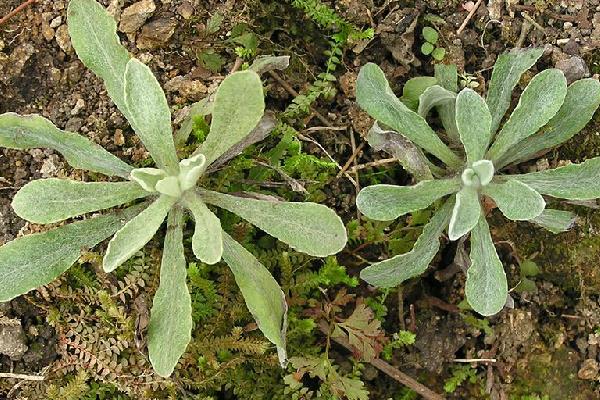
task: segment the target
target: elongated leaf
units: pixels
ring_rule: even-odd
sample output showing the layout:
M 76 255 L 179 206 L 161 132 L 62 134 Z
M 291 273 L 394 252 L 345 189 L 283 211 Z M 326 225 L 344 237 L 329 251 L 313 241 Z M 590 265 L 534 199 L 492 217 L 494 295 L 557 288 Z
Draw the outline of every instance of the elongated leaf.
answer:
M 405 136 L 418 146 L 437 157 L 451 167 L 458 168 L 462 163 L 459 157 L 446 146 L 421 116 L 407 108 L 395 95 L 391 89 L 382 70 L 376 64 L 370 63 L 362 67 L 358 77 L 356 94 L 358 103 L 364 110 L 377 120 Z
M 0 302 L 8 301 L 35 288 L 48 284 L 69 268 L 80 256 L 82 251 L 93 247 L 113 234 L 128 220 L 133 217 L 141 210 L 140 206 L 135 206 L 122 211 L 116 211 L 109 214 L 62 226 L 47 232 L 24 236 L 6 244 L 0 248 Z
M 265 56 L 260 56 L 256 57 L 254 61 L 250 67 L 250 69 L 254 71 L 260 75 L 270 71 L 277 70 L 284 70 L 288 68 L 290 63 L 290 56 L 275 56 L 267 55 Z
M 255 72 L 249 70 L 241 72 L 237 72 L 227 77 L 220 85 L 215 96 L 210 133 L 201 147 L 201 153 L 205 155 L 209 165 L 228 150 L 247 136 L 257 125 L 263 115 L 265 106 L 262 83 L 259 76 Z
M 128 118 L 128 113 L 124 98 L 124 89 L 125 69 L 130 57 L 125 47 L 121 45 L 116 31 L 117 27 L 114 18 L 98 3 L 94 0 L 71 0 L 68 5 L 67 18 L 69 32 L 72 44 L 80 60 L 91 70 L 103 80 L 109 95 L 122 113 Z
M 176 147 L 181 147 L 186 143 L 193 130 L 196 117 L 209 115 L 213 112 L 214 99 L 210 96 L 209 96 L 191 105 L 187 114 L 180 126 L 179 130 L 174 135 L 174 140 Z
M 206 202 L 228 210 L 247 220 L 259 228 L 299 251 L 315 256 L 325 256 L 337 253 L 345 246 L 347 238 L 345 227 L 340 218 L 330 209 L 320 204 L 312 203 L 277 202 L 238 197 L 209 191 L 200 191 L 200 196 Z
M 485 216 L 481 216 L 478 223 L 473 229 L 471 233 L 471 265 L 467 271 L 467 277 L 465 289 L 466 297 L 473 310 L 484 316 L 488 316 L 493 315 L 501 311 L 506 302 L 508 293 L 508 288 L 506 276 L 503 266 L 496 252 Z
M 150 241 L 163 222 L 169 210 L 175 202 L 175 198 L 163 195 L 153 202 L 152 204 L 121 228 L 110 241 L 105 255 L 103 261 L 103 268 L 105 272 L 111 272 L 132 256 L 139 250 L 149 241 Z
M 527 185 L 538 192 L 544 194 L 554 197 L 572 200 L 590 200 L 600 197 L 600 161 L 600 157 L 596 157 L 579 164 L 572 164 L 554 169 L 520 175 L 510 175 L 505 177 L 509 179 L 515 179 Z
M 574 213 L 566 211 L 551 209 L 545 209 L 540 215 L 530 221 L 531 222 L 556 234 L 567 231 L 573 227 L 578 217 Z
M 361 278 L 370 284 L 379 287 L 384 287 L 389 288 L 397 286 L 406 280 L 419 275 L 425 271 L 439 250 L 439 239 L 445 229 L 448 225 L 451 215 L 454 203 L 454 199 L 449 199 L 434 215 L 429 222 L 424 228 L 422 233 L 417 240 L 412 250 L 407 253 L 399 255 L 387 260 L 373 264 L 362 270 L 360 274 Z
M 162 377 L 170 376 L 191 339 L 192 323 L 192 314 L 191 297 L 186 283 L 187 273 L 183 242 L 183 213 L 179 208 L 175 208 L 169 212 L 160 273 L 160 284 L 153 301 L 148 328 L 148 352 L 151 363 L 155 371 Z
M 0 146 L 14 149 L 49 148 L 61 153 L 72 167 L 100 173 L 110 176 L 117 176 L 128 178 L 130 172 L 133 168 L 95 143 L 84 137 L 75 133 L 60 130 L 48 120 L 38 115 L 22 116 L 12 113 L 0 114 Z
M 498 207 L 506 217 L 511 220 L 530 220 L 539 216 L 544 210 L 546 204 L 542 196 L 537 192 L 528 186 L 516 180 L 511 180 L 507 182 L 500 184 L 491 183 L 483 188 L 483 194 L 492 198 Z
M 495 63 L 491 78 L 489 85 L 486 101 L 492 117 L 491 133 L 496 133 L 501 121 L 509 107 L 513 90 L 519 81 L 523 73 L 533 66 L 542 55 L 545 49 L 541 48 L 532 48 L 530 49 L 514 49 L 507 53 L 500 55 Z
M 127 63 L 125 74 L 125 103 L 129 112 L 128 118 L 136 133 L 140 138 L 158 166 L 172 174 L 177 174 L 178 160 L 173 138 L 171 124 L 171 114 L 163 91 L 149 67 L 134 58 Z
M 455 93 L 458 91 L 458 77 L 457 66 L 454 64 L 434 64 L 434 75 L 439 85 L 448 90 Z
M 573 83 L 568 88 L 564 103 L 558 112 L 552 119 L 538 134 L 528 137 L 510 149 L 498 162 L 498 169 L 515 162 L 522 162 L 536 157 L 545 150 L 561 144 L 568 140 L 583 129 L 593 116 L 600 104 L 600 82 L 592 78 L 579 80 Z
M 421 95 L 419 99 L 418 113 L 421 117 L 425 118 L 428 114 L 433 108 L 444 104 L 451 103 L 455 101 L 457 96 L 456 93 L 450 91 L 438 85 L 433 85 L 435 86 L 428 87 Z
M 481 212 L 481 206 L 479 200 L 479 195 L 477 190 L 470 187 L 464 187 L 456 194 L 456 200 L 449 225 L 449 239 L 455 241 L 472 230 L 475 225 L 477 225 Z
M 376 151 L 384 151 L 396 158 L 399 162 L 417 181 L 434 179 L 429 165 L 429 161 L 420 149 L 404 136 L 394 131 L 389 131 L 383 130 L 376 121 L 369 131 L 366 138 L 370 146 Z
M 275 280 L 266 268 L 250 253 L 242 246 L 230 237 L 227 233 L 223 232 L 223 258 L 230 268 L 241 291 L 247 306 L 258 326 L 268 340 L 276 345 L 280 363 L 283 367 L 287 364 L 286 343 L 287 317 L 287 306 L 284 294 Z
M 126 203 L 138 198 L 144 197 L 150 194 L 134 182 L 125 182 L 111 183 L 107 182 L 89 183 L 70 180 L 51 178 L 33 181 L 24 186 L 15 196 L 12 203 L 12 207 L 17 215 L 31 222 L 44 224 L 57 222 L 86 213 L 105 209 Z
M 498 160 L 514 145 L 534 134 L 554 117 L 563 104 L 567 91 L 567 81 L 562 71 L 555 69 L 548 69 L 536 75 L 531 81 L 522 94 L 515 109 L 498 134 L 488 153 L 488 158 L 494 161 Z
M 192 239 L 192 249 L 197 258 L 203 262 L 209 264 L 214 264 L 221 260 L 223 249 L 222 231 L 220 222 L 216 215 L 213 214 L 197 194 L 194 193 L 187 196 L 185 200 L 186 207 L 191 211 L 195 221 L 195 230 Z
M 492 135 L 491 128 L 492 118 L 484 99 L 471 89 L 465 88 L 458 95 L 456 99 L 456 125 L 459 133 L 460 139 L 465 149 L 467 157 L 467 163 L 470 165 L 474 162 L 481 160 L 484 156 L 490 141 Z
M 385 221 L 392 220 L 400 216 L 408 213 L 426 208 L 438 199 L 446 195 L 456 192 L 460 189 L 460 183 L 458 179 L 447 179 L 445 180 L 431 180 L 423 181 L 414 186 L 378 185 L 369 186 L 361 190 L 357 197 L 356 202 L 358 209 L 366 216 L 371 219 Z

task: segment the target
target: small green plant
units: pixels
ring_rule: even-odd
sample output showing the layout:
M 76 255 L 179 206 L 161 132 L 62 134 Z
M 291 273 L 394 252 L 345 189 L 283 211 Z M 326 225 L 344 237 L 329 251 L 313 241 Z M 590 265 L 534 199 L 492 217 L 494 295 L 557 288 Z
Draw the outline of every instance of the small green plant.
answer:
M 212 117 L 210 132 L 201 146 L 188 158 L 179 161 L 172 133 L 170 110 L 161 87 L 149 68 L 131 56 L 119 41 L 114 20 L 96 0 L 71 0 L 68 10 L 68 25 L 73 46 L 82 62 L 102 79 L 111 98 L 128 120 L 156 163 L 157 168 L 134 168 L 80 135 L 60 130 L 49 121 L 38 115 L 25 116 L 9 113 L 0 116 L 0 146 L 18 149 L 45 147 L 59 151 L 73 167 L 128 180 L 124 182 L 85 182 L 57 179 L 36 180 L 24 186 L 15 196 L 12 205 L 17 215 L 33 223 L 48 224 L 144 199 L 140 204 L 16 239 L 0 248 L 0 301 L 6 301 L 50 282 L 65 271 L 80 257 L 82 249 L 89 249 L 112 236 L 102 262 L 104 271 L 112 272 L 150 241 L 167 218 L 167 225 L 160 275 L 160 284 L 153 301 L 147 337 L 150 362 L 160 376 L 170 376 L 189 342 L 192 328 L 192 302 L 186 282 L 187 269 L 183 241 L 184 215 L 187 209 L 196 223 L 191 247 L 195 256 L 204 263 L 213 264 L 223 259 L 231 269 L 248 307 L 265 336 L 276 345 L 281 363 L 285 364 L 286 301 L 278 283 L 257 259 L 223 230 L 219 219 L 207 205 L 213 205 L 236 214 L 296 249 L 314 256 L 328 256 L 344 248 L 346 240 L 345 228 L 339 217 L 327 207 L 313 203 L 291 203 L 228 195 L 198 187 L 210 164 L 225 162 L 240 151 L 239 146 L 261 123 L 265 107 L 262 83 L 257 73 L 249 70 L 232 74 L 221 83 L 210 106 Z
M 424 272 L 440 247 L 439 239 L 447 227 L 449 239 L 453 241 L 471 233 L 470 266 L 467 273 L 466 298 L 473 309 L 483 315 L 493 315 L 502 309 L 508 297 L 507 279 L 501 262 L 496 252 L 482 206 L 482 198 L 490 198 L 505 216 L 511 220 L 532 222 L 556 233 L 567 230 L 574 224 L 575 214 L 547 208 L 543 195 L 572 200 L 588 200 L 600 197 L 600 157 L 554 169 L 523 174 L 509 175 L 506 167 L 535 157 L 571 138 L 587 124 L 600 104 L 600 83 L 594 79 L 583 79 L 568 86 L 562 71 L 550 68 L 533 77 L 523 92 L 517 106 L 498 132 L 504 115 L 509 108 L 512 92 L 523 73 L 541 57 L 543 49 L 512 50 L 499 57 L 494 67 L 486 100 L 468 87 L 456 94 L 456 68 L 450 80 L 449 69 L 437 70 L 439 84 L 427 88 L 420 97 L 417 113 L 413 112 L 394 95 L 381 69 L 373 63 L 365 65 L 360 72 L 357 84 L 357 99 L 360 106 L 390 131 L 386 131 L 376 124 L 368 136 L 369 143 L 392 153 L 419 182 L 413 186 L 375 185 L 364 188 L 357 197 L 357 206 L 364 215 L 372 219 L 386 221 L 428 207 L 443 198 L 449 196 L 434 214 L 410 252 L 371 265 L 361 272 L 361 277 L 371 284 L 380 287 L 393 287 Z M 432 108 L 436 108 L 447 133 L 443 140 L 428 125 L 425 118 Z M 427 158 L 425 152 L 437 158 L 445 168 Z M 448 144 L 458 148 L 461 143 L 465 153 L 452 150 Z
M 444 382 L 444 388 L 445 392 L 450 393 L 454 393 L 458 387 L 460 387 L 463 383 L 467 381 L 473 384 L 477 381 L 477 371 L 469 365 L 460 365 L 454 367 L 452 371 L 452 376 Z
M 438 31 L 431 27 L 427 26 L 423 28 L 422 33 L 425 42 L 422 44 L 421 49 L 422 54 L 427 55 L 431 55 L 435 60 L 440 61 L 445 57 L 446 51 L 444 48 L 437 46 L 439 35 Z

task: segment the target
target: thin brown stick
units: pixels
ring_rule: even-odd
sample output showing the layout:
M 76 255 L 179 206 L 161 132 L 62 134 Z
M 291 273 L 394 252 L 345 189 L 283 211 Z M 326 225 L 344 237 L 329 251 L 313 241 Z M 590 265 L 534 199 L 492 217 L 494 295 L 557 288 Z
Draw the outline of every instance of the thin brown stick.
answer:
M 27 0 L 6 15 L 2 18 L 0 20 L 0 25 L 2 25 L 3 24 L 23 10 L 37 1 L 38 0 Z
M 341 177 L 342 174 L 347 171 L 350 166 L 356 159 L 356 158 L 362 149 L 364 148 L 365 142 L 362 142 L 354 151 L 353 153 L 344 165 L 336 177 L 337 178 Z M 355 165 L 351 172 L 355 172 L 359 171 L 357 170 L 358 165 Z
M 30 375 L 14 373 L 0 373 L 0 379 L 15 379 L 33 381 L 41 381 L 45 380 L 45 376 L 35 375 Z
M 478 0 L 477 2 L 467 16 L 455 34 L 460 35 L 465 28 L 466 26 L 472 18 L 475 13 L 483 1 L 484 0 Z
M 386 158 L 388 159 L 383 159 L 370 162 L 363 164 L 358 165 L 354 167 L 350 168 L 349 172 L 353 173 L 360 170 L 367 168 L 375 167 L 391 163 L 397 162 L 399 161 L 395 158 Z
M 370 362 L 373 366 L 398 382 L 408 387 L 427 400 L 444 400 L 444 397 L 430 389 L 385 361 L 380 359 L 376 359 Z M 331 337 L 334 341 L 348 350 L 352 352 L 352 348 L 349 343 L 348 340 L 342 337 Z M 319 325 L 320 330 L 326 335 L 329 331 L 329 327 L 326 322 L 322 321 Z

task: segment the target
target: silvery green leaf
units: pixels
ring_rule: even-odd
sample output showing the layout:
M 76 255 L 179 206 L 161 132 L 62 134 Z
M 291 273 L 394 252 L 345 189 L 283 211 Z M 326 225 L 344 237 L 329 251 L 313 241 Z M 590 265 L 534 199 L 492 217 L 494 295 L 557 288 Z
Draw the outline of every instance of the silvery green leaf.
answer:
M 164 195 L 169 196 L 175 198 L 180 198 L 182 191 L 178 177 L 172 176 L 167 176 L 157 182 L 155 187 L 158 192 Z
M 0 302 L 8 301 L 35 288 L 48 284 L 69 268 L 80 256 L 82 251 L 90 249 L 116 232 L 128 220 L 137 214 L 140 210 L 139 205 L 124 210 L 70 224 L 42 233 L 27 235 L 14 240 L 0 247 Z
M 456 98 L 456 124 L 460 139 L 465 149 L 467 160 L 469 165 L 483 158 L 487 149 L 492 135 L 491 128 L 492 118 L 487 105 L 482 97 L 471 89 L 465 88 L 460 92 Z
M 577 217 L 574 213 L 566 211 L 551 209 L 545 209 L 540 215 L 529 221 L 552 232 L 556 234 L 567 231 L 575 225 Z
M 481 206 L 479 200 L 479 194 L 476 189 L 469 187 L 463 187 L 457 194 L 455 203 L 449 225 L 448 231 L 450 240 L 454 241 L 468 233 L 477 225 L 481 212 Z
M 430 180 L 422 181 L 415 185 L 411 186 L 401 186 L 381 184 L 369 186 L 361 190 L 357 197 L 356 202 L 359 211 L 371 219 L 385 221 L 393 220 L 398 217 L 408 213 L 426 208 L 439 198 L 457 192 L 460 188 L 460 181 L 457 179 L 445 179 L 443 180 Z
M 429 162 L 421 150 L 404 136 L 394 131 L 389 131 L 383 130 L 376 121 L 369 131 L 366 138 L 370 146 L 376 151 L 384 151 L 397 159 L 400 163 L 417 181 L 434 179 L 432 173 L 429 167 Z
M 158 166 L 172 175 L 178 172 L 178 159 L 172 134 L 170 110 L 164 93 L 158 82 L 149 67 L 145 65 L 133 57 L 127 64 L 125 72 L 124 100 L 129 112 L 128 119 L 135 131 Z
M 207 97 L 191 105 L 179 129 L 174 135 L 174 141 L 177 148 L 185 145 L 194 127 L 195 118 L 201 116 L 206 116 L 212 114 L 214 102 L 213 96 L 207 96 Z
M 484 186 L 490 183 L 494 175 L 495 171 L 494 166 L 492 162 L 488 160 L 480 160 L 474 162 L 471 167 L 471 168 L 477 175 L 480 181 L 480 184 Z
M 539 216 L 543 211 L 546 204 L 542 196 L 537 192 L 525 184 L 515 180 L 510 180 L 502 184 L 491 183 L 483 188 L 483 194 L 491 197 L 504 215 L 511 220 L 530 220 Z
M 225 209 L 238 215 L 264 231 L 299 251 L 315 256 L 325 256 L 337 253 L 345 246 L 347 238 L 346 231 L 343 223 L 334 211 L 322 205 L 314 203 L 278 202 L 238 197 L 210 191 L 200 191 L 200 196 L 206 202 Z
M 186 283 L 187 273 L 187 266 L 184 253 L 183 240 L 183 212 L 178 208 L 174 208 L 169 213 L 160 270 L 160 283 L 153 300 L 148 329 L 148 352 L 150 361 L 157 374 L 163 377 L 170 376 L 191 339 L 192 323 L 192 314 L 191 297 Z
M 358 104 L 375 119 L 407 137 L 413 143 L 437 157 L 449 166 L 455 168 L 459 167 L 462 163 L 459 157 L 446 146 L 421 116 L 407 108 L 395 95 L 391 89 L 382 70 L 376 65 L 368 62 L 361 70 L 358 77 L 356 93 Z
M 161 196 L 145 209 L 121 228 L 114 236 L 109 243 L 103 261 L 103 268 L 105 272 L 112 272 L 119 266 L 126 261 L 151 240 L 154 235 L 160 227 L 170 209 L 175 203 L 176 199 L 168 196 Z
M 166 172 L 160 169 L 154 168 L 138 168 L 131 171 L 130 176 L 130 180 L 138 184 L 145 190 L 149 192 L 156 192 L 156 184 L 167 176 Z
M 600 197 L 600 161 L 600 157 L 596 157 L 579 164 L 573 164 L 553 169 L 525 174 L 519 175 L 509 175 L 505 177 L 508 179 L 515 179 L 527 185 L 538 192 L 549 196 L 571 200 L 590 200 Z
M 115 20 L 96 0 L 71 0 L 68 5 L 67 18 L 67 23 L 72 44 L 80 60 L 91 70 L 103 80 L 109 95 L 122 113 L 128 118 L 128 113 L 124 98 L 124 89 L 125 69 L 130 57 L 125 47 L 120 44 Z
M 289 67 L 290 60 L 290 56 L 272 56 L 268 55 L 266 56 L 258 56 L 254 61 L 250 67 L 250 69 L 260 75 L 267 72 L 275 70 L 284 70 Z
M 28 221 L 42 224 L 53 223 L 90 212 L 101 210 L 126 203 L 150 194 L 133 182 L 119 182 L 115 183 L 103 182 L 91 183 L 62 179 L 51 178 L 32 181 L 19 190 L 12 201 L 12 206 L 16 214 Z
M 241 291 L 247 306 L 258 326 L 268 340 L 276 345 L 280 363 L 283 367 L 287 364 L 286 343 L 287 317 L 287 306 L 284 294 L 276 281 L 265 267 L 249 252 L 223 231 L 223 258 L 230 268 Z
M 49 148 L 61 153 L 72 167 L 100 173 L 110 176 L 117 176 L 128 178 L 130 172 L 133 168 L 95 143 L 84 137 L 75 133 L 60 130 L 48 120 L 38 115 L 22 116 L 12 113 L 0 114 L 0 146 L 15 149 Z
M 196 193 L 191 193 L 185 197 L 185 205 L 192 213 L 195 223 L 195 230 L 192 239 L 192 249 L 197 258 L 203 262 L 209 264 L 214 264 L 220 261 L 223 253 L 223 243 L 220 219 L 210 210 Z
M 213 172 L 233 158 L 239 155 L 248 147 L 263 140 L 271 133 L 278 123 L 277 119 L 273 112 L 267 111 L 260 120 L 258 124 L 247 136 L 224 153 L 215 160 L 206 171 L 207 174 Z
M 180 165 L 179 180 L 182 192 L 188 190 L 195 186 L 200 176 L 202 175 L 206 168 L 206 160 L 203 154 L 198 154 L 186 159 L 180 161 Z
M 498 168 L 517 162 L 522 162 L 536 157 L 546 150 L 565 142 L 581 131 L 594 115 L 600 104 L 600 82 L 592 78 L 576 81 L 568 87 L 564 103 L 558 112 L 542 130 L 536 134 L 525 139 L 511 148 L 498 162 Z
M 542 48 L 532 48 L 528 49 L 514 49 L 509 52 L 499 56 L 494 66 L 488 90 L 486 101 L 492 117 L 491 133 L 496 133 L 501 121 L 510 105 L 513 90 L 519 81 L 523 73 L 533 66 L 542 55 L 545 50 Z
M 467 271 L 467 277 L 465 289 L 466 298 L 473 310 L 484 316 L 488 316 L 493 315 L 501 311 L 506 302 L 508 294 L 508 288 L 506 276 L 502 263 L 498 257 L 489 229 L 485 216 L 481 216 L 478 222 L 471 232 L 471 265 Z
M 448 90 L 455 93 L 458 91 L 458 77 L 457 66 L 454 64 L 434 64 L 434 75 L 439 85 Z
M 494 161 L 499 160 L 510 148 L 524 139 L 534 134 L 555 116 L 564 102 L 567 91 L 567 82 L 563 72 L 557 69 L 547 69 L 535 76 L 524 90 L 515 109 L 496 137 L 488 153 L 488 158 Z
M 428 76 L 419 76 L 410 79 L 405 83 L 402 89 L 403 94 L 400 99 L 402 103 L 408 107 L 411 111 L 417 111 L 420 97 L 426 89 L 436 84 L 438 79 Z
M 262 83 L 259 76 L 255 72 L 248 70 L 232 74 L 223 80 L 216 93 L 214 102 L 210 132 L 202 146 L 200 152 L 206 156 L 207 165 L 209 165 L 233 146 L 244 139 L 258 124 L 263 115 L 265 106 Z
M 454 103 L 457 97 L 456 93 L 450 91 L 446 89 L 439 85 L 434 85 L 429 87 L 420 95 L 419 100 L 418 113 L 421 117 L 425 118 L 432 109 L 441 105 Z
M 434 215 L 424 228 L 422 233 L 417 240 L 412 250 L 407 253 L 399 255 L 387 260 L 373 264 L 361 271 L 360 277 L 373 286 L 390 288 L 398 285 L 406 280 L 419 275 L 425 271 L 439 250 L 439 239 L 449 222 L 454 201 L 450 198 Z

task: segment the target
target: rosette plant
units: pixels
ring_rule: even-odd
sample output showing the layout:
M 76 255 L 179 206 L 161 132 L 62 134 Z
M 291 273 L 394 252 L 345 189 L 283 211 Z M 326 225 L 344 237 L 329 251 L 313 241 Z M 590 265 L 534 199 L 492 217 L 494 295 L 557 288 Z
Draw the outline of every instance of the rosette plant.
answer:
M 507 278 L 491 238 L 482 199 L 490 198 L 507 219 L 518 221 L 530 221 L 556 233 L 566 230 L 573 225 L 575 215 L 570 212 L 546 208 L 545 196 L 573 200 L 588 200 L 600 197 L 600 157 L 544 171 L 510 175 L 507 167 L 534 158 L 571 138 L 587 124 L 600 104 L 600 83 L 594 79 L 582 79 L 568 86 L 564 74 L 558 69 L 544 70 L 533 77 L 522 93 L 517 105 L 504 123 L 503 116 L 510 107 L 512 92 L 522 75 L 542 56 L 543 49 L 514 50 L 500 56 L 494 66 L 486 98 L 467 88 L 457 93 L 456 67 L 440 66 L 436 69 L 437 84 L 430 86 L 421 94 L 417 112 L 408 109 L 393 93 L 381 69 L 375 64 L 366 64 L 359 73 L 356 92 L 358 104 L 384 127 L 375 124 L 368 137 L 372 146 L 392 152 L 418 182 L 415 186 L 375 185 L 364 188 L 357 197 L 357 206 L 364 215 L 374 220 L 389 220 L 428 207 L 441 199 L 441 205 L 427 224 L 410 252 L 373 264 L 361 271 L 361 278 L 378 287 L 393 287 L 424 272 L 439 249 L 441 236 L 447 228 L 449 240 L 454 241 L 470 233 L 470 265 L 468 269 L 465 289 L 467 301 L 476 312 L 486 316 L 498 313 L 504 306 L 508 296 Z M 433 108 L 437 109 L 445 133 L 438 135 L 424 119 Z
M 331 209 L 319 204 L 269 201 L 214 192 L 201 187 L 203 176 L 209 166 L 222 162 L 260 123 L 265 107 L 262 83 L 258 75 L 250 70 L 232 74 L 221 83 L 211 104 L 212 116 L 209 135 L 193 155 L 180 161 L 174 144 L 170 110 L 161 87 L 149 68 L 131 56 L 119 42 L 114 19 L 95 0 L 71 0 L 68 10 L 68 26 L 74 48 L 84 64 L 103 80 L 109 95 L 129 122 L 156 164 L 156 168 L 134 168 L 79 134 L 60 130 L 40 115 L 22 116 L 11 113 L 0 115 L 0 146 L 16 149 L 43 147 L 59 151 L 71 166 L 126 180 L 105 182 L 85 182 L 54 178 L 31 181 L 17 192 L 12 205 L 17 215 L 33 223 L 48 224 L 143 199 L 142 203 L 64 225 L 46 232 L 24 236 L 0 247 L 0 301 L 6 301 L 50 282 L 69 268 L 80 256 L 82 249 L 88 249 L 112 236 L 103 259 L 103 268 L 107 273 L 113 271 L 151 240 L 166 219 L 167 225 L 160 271 L 160 285 L 154 297 L 147 336 L 149 357 L 156 372 L 162 376 L 170 376 L 191 338 L 192 323 L 190 294 L 186 285 L 186 261 L 183 242 L 184 212 L 189 211 L 195 223 L 195 230 L 191 241 L 193 254 L 204 263 L 211 264 L 224 260 L 231 269 L 248 307 L 264 335 L 276 345 L 281 363 L 285 363 L 286 302 L 282 290 L 268 271 L 254 256 L 222 230 L 219 219 L 207 205 L 211 205 L 231 211 L 299 251 L 318 256 L 332 255 L 345 247 L 346 233 L 342 221 Z

